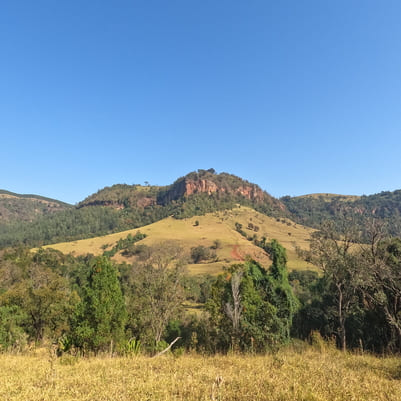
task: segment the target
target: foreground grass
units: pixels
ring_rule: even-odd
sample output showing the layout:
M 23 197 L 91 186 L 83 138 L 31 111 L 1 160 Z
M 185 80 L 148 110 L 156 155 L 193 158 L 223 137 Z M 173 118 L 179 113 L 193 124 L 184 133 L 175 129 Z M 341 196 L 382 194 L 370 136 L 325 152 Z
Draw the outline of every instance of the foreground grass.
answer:
M 401 400 L 401 360 L 397 358 L 382 358 L 345 354 L 335 351 L 318 352 L 310 349 L 299 353 L 287 350 L 274 355 L 260 356 L 220 356 L 208 357 L 184 355 L 180 357 L 166 356 L 151 358 L 141 356 L 134 358 L 102 358 L 80 359 L 68 358 L 51 359 L 46 355 L 36 356 L 0 355 L 0 400 L 28 400 L 32 401 L 61 400 L 141 400 L 236 400 L 240 401 L 277 400 L 283 401 L 352 400 Z

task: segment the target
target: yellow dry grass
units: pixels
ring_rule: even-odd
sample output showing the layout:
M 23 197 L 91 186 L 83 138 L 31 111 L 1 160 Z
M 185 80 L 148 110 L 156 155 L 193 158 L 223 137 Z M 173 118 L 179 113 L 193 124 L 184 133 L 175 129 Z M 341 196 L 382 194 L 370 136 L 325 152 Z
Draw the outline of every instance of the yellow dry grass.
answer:
M 75 359 L 71 357 L 51 360 L 45 355 L 31 356 L 0 355 L 0 399 L 6 401 L 92 401 L 143 401 L 147 400 L 182 401 L 218 400 L 223 401 L 341 401 L 355 400 L 376 401 L 401 400 L 401 360 L 397 358 L 382 358 L 344 354 L 335 350 L 319 352 L 310 348 L 299 353 L 289 350 L 281 351 L 275 355 L 257 356 L 213 356 L 185 355 L 176 358 L 170 355 L 154 358 L 140 356 L 133 358 L 103 358 Z
M 314 194 L 302 195 L 295 198 L 304 198 L 321 199 L 327 202 L 334 201 L 332 200 L 339 199 L 345 202 L 352 202 L 357 200 L 361 198 L 360 196 L 354 195 L 345 195 L 326 193 L 312 193 Z
M 177 220 L 170 217 L 149 225 L 135 229 L 100 237 L 45 246 L 59 250 L 64 253 L 72 253 L 76 255 L 91 253 L 95 255 L 103 254 L 103 248 L 107 245 L 109 250 L 120 238 L 126 238 L 128 234 L 135 234 L 138 230 L 148 235 L 140 244 L 152 245 L 163 241 L 170 240 L 176 241 L 189 252 L 190 248 L 200 245 L 207 247 L 211 246 L 215 240 L 220 240 L 221 246 L 216 252 L 218 258 L 217 262 L 189 265 L 188 269 L 191 274 L 201 274 L 205 273 L 214 274 L 221 272 L 223 266 L 243 260 L 248 255 L 255 259 L 267 267 L 271 264 L 269 257 L 262 249 L 254 245 L 235 230 L 235 222 L 241 223 L 245 232 L 251 237 L 254 233 L 260 238 L 264 235 L 268 240 L 276 239 L 287 249 L 289 269 L 314 268 L 298 258 L 295 251 L 295 245 L 303 249 L 308 249 L 308 240 L 313 230 L 288 220 L 271 218 L 259 213 L 252 209 L 245 207 L 239 207 L 232 210 L 212 213 L 202 216 L 197 216 L 189 219 Z M 114 258 L 117 262 L 131 261 L 118 253 Z M 247 229 L 249 222 L 259 227 L 259 232 Z M 195 225 L 195 221 L 199 221 L 199 225 Z

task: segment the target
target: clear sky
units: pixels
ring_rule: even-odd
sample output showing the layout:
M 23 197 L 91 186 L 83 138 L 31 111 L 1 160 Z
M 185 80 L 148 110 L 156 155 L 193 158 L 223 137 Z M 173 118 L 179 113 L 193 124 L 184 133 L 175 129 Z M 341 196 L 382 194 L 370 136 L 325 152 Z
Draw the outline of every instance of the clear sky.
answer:
M 0 188 L 20 193 L 33 193 L 75 203 L 101 188 L 117 183 L 166 185 L 193 170 L 210 168 L 235 174 L 259 185 L 274 196 L 295 195 L 318 192 L 350 194 L 369 194 L 401 188 L 401 2 L 382 0 L 278 0 L 103 0 L 2 0 L 0 6 Z

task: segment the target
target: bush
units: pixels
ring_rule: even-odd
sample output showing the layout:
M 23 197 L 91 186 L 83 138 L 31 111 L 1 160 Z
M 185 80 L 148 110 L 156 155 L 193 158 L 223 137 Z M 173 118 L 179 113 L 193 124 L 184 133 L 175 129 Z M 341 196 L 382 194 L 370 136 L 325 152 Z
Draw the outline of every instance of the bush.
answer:
M 191 259 L 192 259 L 194 263 L 198 263 L 202 261 L 203 260 L 207 260 L 211 257 L 211 253 L 209 249 L 201 245 L 196 247 L 191 248 Z

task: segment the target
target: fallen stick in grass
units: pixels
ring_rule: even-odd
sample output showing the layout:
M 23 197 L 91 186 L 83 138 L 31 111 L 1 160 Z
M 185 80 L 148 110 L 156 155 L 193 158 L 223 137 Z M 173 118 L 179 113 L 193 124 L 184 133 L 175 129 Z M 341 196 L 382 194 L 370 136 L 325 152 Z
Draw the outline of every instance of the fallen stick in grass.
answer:
M 163 354 L 169 350 L 170 350 L 171 347 L 180 339 L 181 339 L 181 337 L 177 337 L 176 339 L 171 342 L 169 346 L 160 352 L 153 356 L 156 357 L 157 357 Z

